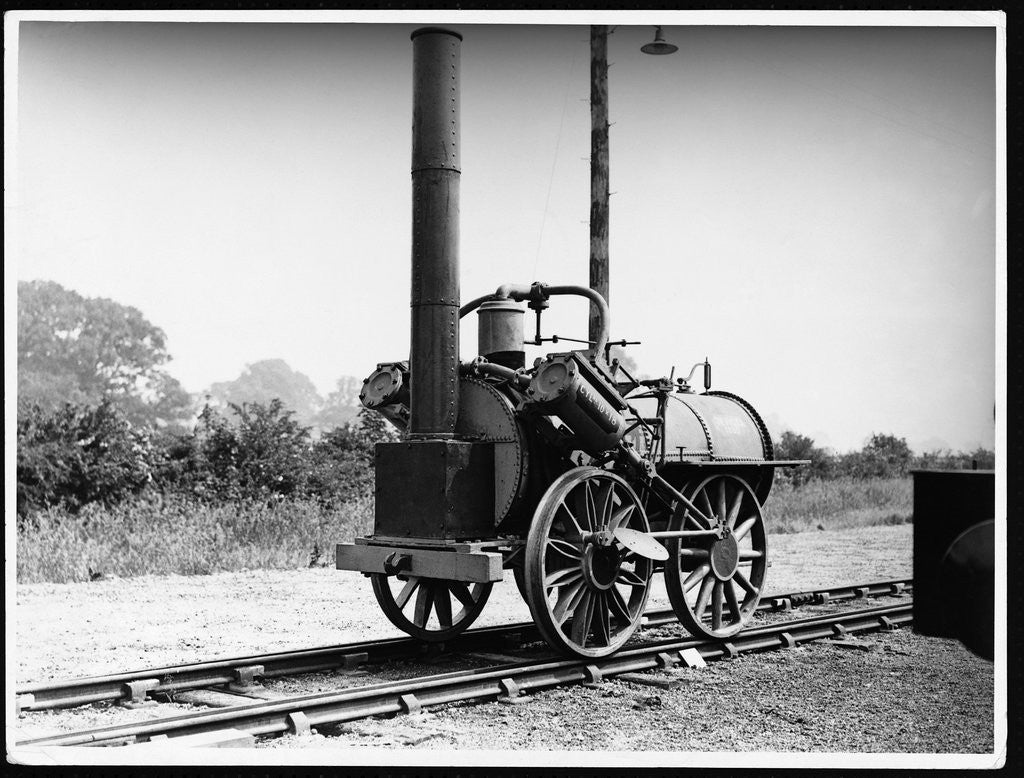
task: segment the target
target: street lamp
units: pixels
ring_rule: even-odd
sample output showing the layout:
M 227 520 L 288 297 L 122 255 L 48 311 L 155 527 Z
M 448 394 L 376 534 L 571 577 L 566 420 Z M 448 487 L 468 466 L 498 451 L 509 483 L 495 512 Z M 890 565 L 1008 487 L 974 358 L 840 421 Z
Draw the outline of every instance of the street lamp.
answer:
M 663 35 L 661 26 L 657 26 L 654 41 L 640 48 L 643 53 L 654 55 L 660 55 L 671 54 L 678 50 L 678 47 L 665 41 Z
M 609 298 L 609 259 L 608 246 L 609 224 L 609 164 L 607 62 L 607 38 L 610 33 L 606 25 L 592 25 L 590 29 L 591 61 L 591 198 L 590 221 L 590 287 L 601 294 L 607 302 Z M 643 46 L 640 51 L 649 54 L 662 55 L 674 53 L 678 47 L 665 41 L 661 27 L 657 25 L 654 41 Z M 588 339 L 596 343 L 600 330 L 601 320 L 595 305 L 591 304 Z

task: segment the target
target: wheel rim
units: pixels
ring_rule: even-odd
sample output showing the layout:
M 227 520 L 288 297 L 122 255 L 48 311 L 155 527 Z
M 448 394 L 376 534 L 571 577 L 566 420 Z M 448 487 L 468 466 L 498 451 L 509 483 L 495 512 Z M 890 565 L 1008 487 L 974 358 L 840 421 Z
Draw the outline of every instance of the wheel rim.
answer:
M 393 624 L 410 635 L 431 642 L 442 641 L 459 634 L 472 624 L 483 609 L 492 588 L 492 583 L 475 583 L 409 576 L 401 577 L 375 574 L 370 577 L 374 593 L 384 613 Z
M 585 538 L 585 533 L 610 532 L 621 526 L 647 533 L 649 528 L 645 513 L 634 491 L 620 476 L 597 468 L 583 467 L 566 472 L 550 486 L 537 507 L 528 535 L 524 575 L 528 605 L 541 634 L 554 649 L 584 657 L 608 656 L 622 646 L 639 626 L 649 591 L 653 562 L 631 552 L 613 539 L 606 539 L 607 546 Z
M 719 475 L 705 479 L 689 497 L 695 506 L 728 530 L 723 538 L 673 539 L 668 544 L 670 556 L 665 565 L 666 588 L 675 613 L 692 634 L 715 638 L 724 638 L 738 633 L 752 618 L 764 589 L 767 561 L 766 537 L 762 510 L 754 492 L 745 481 L 733 475 Z M 670 529 L 709 529 L 684 509 L 671 519 Z

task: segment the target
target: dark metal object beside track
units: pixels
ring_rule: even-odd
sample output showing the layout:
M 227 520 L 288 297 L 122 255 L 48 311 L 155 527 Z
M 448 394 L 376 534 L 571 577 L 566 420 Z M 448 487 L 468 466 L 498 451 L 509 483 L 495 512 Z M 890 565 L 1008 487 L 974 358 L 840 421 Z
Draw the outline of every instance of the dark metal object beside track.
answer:
M 799 643 L 881 629 L 894 629 L 913 621 L 913 603 L 900 604 L 801 619 L 746 631 L 726 641 L 690 639 L 659 641 L 590 661 L 575 659 L 521 663 L 381 684 L 335 692 L 303 696 L 127 725 L 118 725 L 27 740 L 16 743 L 19 747 L 40 746 L 106 745 L 145 742 L 157 736 L 180 737 L 233 727 L 260 736 L 297 732 L 376 715 L 416 712 L 426 707 L 474 699 L 492 699 L 570 683 L 595 682 L 620 674 L 683 664 L 695 649 L 704 661 L 735 657 L 742 653 L 792 647 Z
M 16 695 L 19 711 L 33 711 L 111 701 L 141 701 L 153 695 L 171 695 L 182 691 L 249 682 L 255 680 L 326 671 L 365 663 L 415 657 L 436 646 L 431 646 L 410 638 L 374 640 L 292 651 L 228 658 L 191 664 L 144 669 L 121 673 L 23 685 L 17 688 Z M 762 599 L 759 609 L 763 611 L 786 611 L 794 607 L 913 591 L 908 580 L 889 580 L 806 592 L 784 593 Z M 483 650 L 502 640 L 518 637 L 524 643 L 540 638 L 535 625 L 526 621 L 513 624 L 470 630 L 449 641 L 443 648 L 453 651 Z M 643 623 L 647 628 L 674 623 L 677 619 L 671 609 L 647 611 Z

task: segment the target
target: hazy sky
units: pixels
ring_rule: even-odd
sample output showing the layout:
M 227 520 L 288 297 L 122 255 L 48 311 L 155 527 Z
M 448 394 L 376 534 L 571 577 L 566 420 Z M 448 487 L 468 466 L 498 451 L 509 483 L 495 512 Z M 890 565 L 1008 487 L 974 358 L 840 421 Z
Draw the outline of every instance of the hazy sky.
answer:
M 680 47 L 671 57 L 641 55 L 653 27 L 619 25 L 610 39 L 612 337 L 643 341 L 630 349 L 643 372 L 656 376 L 710 357 L 716 386 L 749 399 L 776 429 L 791 428 L 841 450 L 859 447 L 873 431 L 904 435 L 914 448 L 992 446 L 995 356 L 996 34 L 988 28 L 704 27 L 665 24 L 665 37 Z M 20 27 L 16 209 L 16 278 L 54 280 L 87 296 L 105 296 L 136 307 L 167 333 L 172 371 L 191 392 L 237 376 L 248 362 L 280 356 L 328 393 L 339 375 L 366 376 L 378 362 L 408 357 L 410 224 L 411 31 L 420 25 L 23 22 Z M 589 195 L 589 54 L 587 26 L 451 24 L 462 33 L 462 293 L 464 301 L 509 282 L 587 283 Z M 586 337 L 586 304 L 558 299 L 546 316 L 546 334 Z M 463 356 L 476 355 L 474 315 L 463 322 Z

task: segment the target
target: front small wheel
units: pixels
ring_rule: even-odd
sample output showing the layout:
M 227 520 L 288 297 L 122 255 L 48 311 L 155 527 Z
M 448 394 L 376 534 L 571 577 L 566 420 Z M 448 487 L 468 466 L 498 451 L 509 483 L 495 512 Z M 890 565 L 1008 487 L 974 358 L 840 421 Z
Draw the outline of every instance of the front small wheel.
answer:
M 563 474 L 552 484 L 539 502 L 528 534 L 524 574 L 527 600 L 538 629 L 549 645 L 562 652 L 588 658 L 608 656 L 620 648 L 638 628 L 648 596 L 653 562 L 632 552 L 611 536 L 618 527 L 647 533 L 650 529 L 642 505 L 630 485 L 617 474 L 594 467 L 580 467 Z
M 414 637 L 431 642 L 443 641 L 456 636 L 469 627 L 481 613 L 491 591 L 493 583 L 476 583 L 411 576 L 393 576 L 375 573 L 371 578 L 374 594 L 385 615 L 395 626 Z

